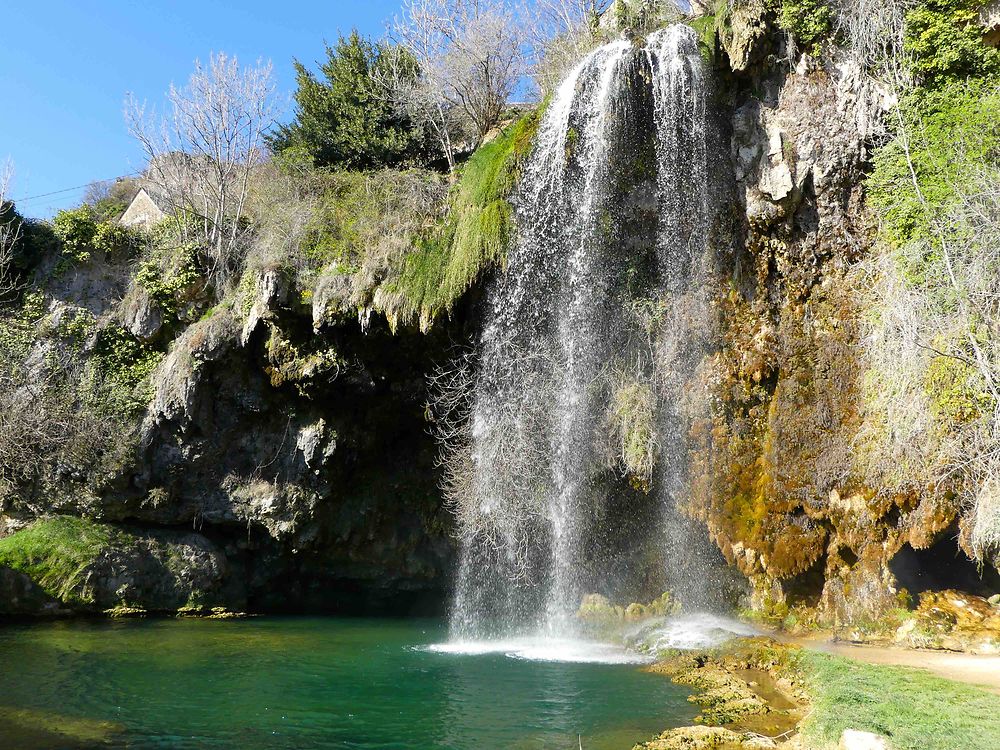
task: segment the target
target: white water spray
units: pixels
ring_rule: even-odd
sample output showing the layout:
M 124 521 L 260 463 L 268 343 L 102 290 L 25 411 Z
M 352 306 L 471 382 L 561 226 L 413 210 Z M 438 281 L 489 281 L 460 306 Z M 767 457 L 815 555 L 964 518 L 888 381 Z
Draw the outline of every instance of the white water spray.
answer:
M 509 253 L 507 271 L 494 288 L 480 346 L 481 359 L 474 386 L 469 443 L 455 460 L 463 461 L 463 499 L 458 510 L 462 547 L 451 634 L 456 642 L 495 638 L 573 635 L 575 613 L 584 594 L 606 577 L 622 581 L 643 573 L 613 562 L 613 554 L 598 551 L 620 547 L 622 530 L 613 520 L 617 499 L 594 479 L 608 469 L 598 436 L 605 432 L 609 397 L 608 365 L 624 355 L 625 343 L 636 336 L 637 323 L 627 312 L 641 282 L 643 294 L 666 296 L 687 287 L 693 260 L 703 253 L 706 229 L 706 90 L 695 33 L 678 24 L 651 35 L 643 46 L 620 40 L 595 50 L 574 69 L 557 91 L 540 124 L 535 149 L 524 171 L 515 204 L 519 238 Z M 663 496 L 651 493 L 647 502 L 660 504 Z

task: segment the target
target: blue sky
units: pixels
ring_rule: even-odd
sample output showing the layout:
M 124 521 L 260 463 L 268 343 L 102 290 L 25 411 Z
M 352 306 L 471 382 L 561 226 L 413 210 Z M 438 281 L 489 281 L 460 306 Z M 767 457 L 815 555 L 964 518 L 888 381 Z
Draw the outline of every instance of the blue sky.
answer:
M 219 2 L 215 0 L 164 2 L 9 0 L 2 11 L 4 31 L 0 54 L 0 161 L 10 155 L 16 171 L 13 199 L 52 192 L 135 171 L 143 166 L 139 151 L 126 131 L 122 111 L 126 92 L 132 91 L 138 99 L 159 104 L 170 83 L 185 83 L 196 58 L 206 59 L 212 51 L 227 51 L 246 63 L 260 58 L 272 60 L 280 93 L 289 98 L 294 89 L 293 56 L 312 66 L 323 57 L 323 42 L 356 27 L 368 35 L 382 36 L 386 20 L 398 11 L 399 0 L 296 0 L 292 2 Z M 83 188 L 57 195 L 17 203 L 28 216 L 43 217 L 80 202 Z

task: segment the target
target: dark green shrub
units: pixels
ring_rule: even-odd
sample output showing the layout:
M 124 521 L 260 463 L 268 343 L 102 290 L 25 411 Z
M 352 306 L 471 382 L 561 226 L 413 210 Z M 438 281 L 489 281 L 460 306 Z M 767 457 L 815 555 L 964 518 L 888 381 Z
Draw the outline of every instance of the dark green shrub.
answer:
M 779 26 L 792 34 L 800 48 L 812 55 L 819 54 L 823 41 L 831 38 L 833 26 L 833 11 L 825 0 L 783 0 L 778 19 Z

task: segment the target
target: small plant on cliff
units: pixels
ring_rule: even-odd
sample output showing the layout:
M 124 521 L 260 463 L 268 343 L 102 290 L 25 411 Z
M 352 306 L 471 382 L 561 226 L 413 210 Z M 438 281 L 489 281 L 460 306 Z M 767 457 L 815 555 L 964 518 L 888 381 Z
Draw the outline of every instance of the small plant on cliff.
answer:
M 104 402 L 105 406 L 122 415 L 129 415 L 146 407 L 151 396 L 149 377 L 164 355 L 143 343 L 125 329 L 118 326 L 111 325 L 99 331 L 95 348 L 101 384 L 94 393 L 98 399 Z
M 783 0 L 778 19 L 779 25 L 791 34 L 800 48 L 812 55 L 818 55 L 824 42 L 830 40 L 834 17 L 832 9 L 826 0 Z
M 184 306 L 191 301 L 192 296 L 204 286 L 204 279 L 199 260 L 199 247 L 194 243 L 185 243 L 167 253 L 162 253 L 155 257 L 140 264 L 135 276 L 135 283 L 142 287 L 168 318 L 176 318 Z
M 656 417 L 657 405 L 655 392 L 651 383 L 622 374 L 613 388 L 610 410 L 611 432 L 619 453 L 618 457 L 625 471 L 637 488 L 647 490 L 651 482 L 657 451 Z

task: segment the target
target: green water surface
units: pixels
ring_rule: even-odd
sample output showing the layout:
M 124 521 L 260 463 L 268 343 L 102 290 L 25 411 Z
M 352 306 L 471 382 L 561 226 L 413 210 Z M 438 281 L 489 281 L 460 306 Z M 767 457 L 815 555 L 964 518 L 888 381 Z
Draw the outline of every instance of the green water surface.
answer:
M 695 712 L 686 700 L 687 692 L 660 676 L 643 673 L 636 665 L 580 664 L 516 659 L 503 654 L 463 655 L 431 652 L 421 647 L 447 638 L 439 622 L 316 618 L 258 618 L 241 621 L 159 620 L 123 622 L 62 622 L 0 626 L 0 748 L 266 748 L 360 748 L 548 749 L 623 750 L 669 727 L 690 723 Z

